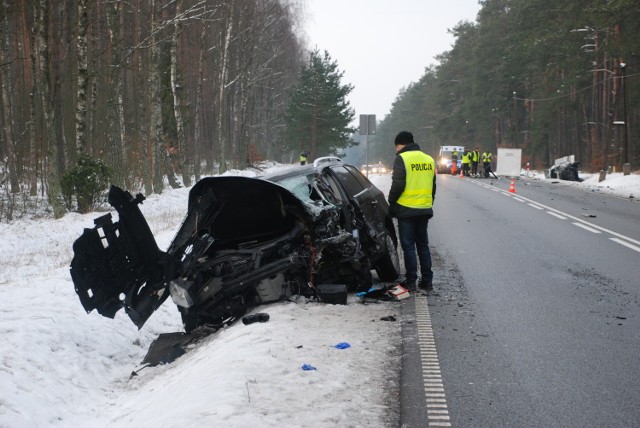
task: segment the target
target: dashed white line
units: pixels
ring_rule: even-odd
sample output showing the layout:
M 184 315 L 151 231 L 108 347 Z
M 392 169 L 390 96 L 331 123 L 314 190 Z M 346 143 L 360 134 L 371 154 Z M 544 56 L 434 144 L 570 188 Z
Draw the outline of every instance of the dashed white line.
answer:
M 640 252 L 640 247 L 633 245 L 622 240 L 617 238 L 609 238 L 609 239 L 622 245 L 638 252 Z
M 568 218 L 559 214 L 549 211 L 547 211 L 547 214 L 549 214 L 562 220 L 566 220 Z
M 587 222 L 581 219 L 563 212 L 556 209 L 521 196 L 517 197 L 530 203 L 528 205 L 541 210 L 547 210 L 546 213 L 563 220 L 569 219 L 574 220 L 573 224 L 595 234 L 606 233 L 614 236 L 618 238 L 608 238 L 616 242 L 636 251 L 640 248 L 640 241 L 636 240 L 632 238 L 603 227 Z M 512 196 L 512 194 L 504 190 L 498 189 L 501 193 L 507 196 Z
M 598 230 L 577 222 L 573 222 L 572 224 L 579 227 L 596 234 L 600 234 L 601 232 Z
M 610 234 L 619 238 L 608 238 L 611 240 L 635 251 L 640 252 L 640 242 L 629 237 L 615 232 L 597 225 L 587 222 L 575 217 L 542 204 L 540 204 L 527 198 L 516 196 L 511 193 L 498 188 L 490 187 L 480 183 L 476 183 L 482 186 L 501 193 L 506 196 L 511 196 L 515 200 L 519 202 L 528 202 L 528 205 L 539 210 L 547 210 L 546 213 L 562 220 L 566 220 L 569 218 L 577 221 L 572 223 L 572 224 L 595 234 L 599 234 L 603 232 Z

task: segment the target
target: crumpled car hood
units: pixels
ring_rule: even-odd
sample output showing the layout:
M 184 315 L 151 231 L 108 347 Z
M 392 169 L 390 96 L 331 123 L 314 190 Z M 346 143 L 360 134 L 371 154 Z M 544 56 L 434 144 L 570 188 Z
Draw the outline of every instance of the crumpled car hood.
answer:
M 193 263 L 213 249 L 234 249 L 287 234 L 301 223 L 311 225 L 311 217 L 305 205 L 288 190 L 276 184 L 256 178 L 225 176 L 204 178 L 194 185 L 189 194 L 187 214 L 178 232 L 166 252 L 159 250 L 147 223 L 138 206 L 145 198 L 140 194 L 135 196 L 113 185 L 109 193 L 109 202 L 119 214 L 118 222 L 113 223 L 111 213 L 97 218 L 93 229 L 87 229 L 73 244 L 74 257 L 70 266 L 75 289 L 85 310 L 89 312 L 95 309 L 103 316 L 111 318 L 123 307 L 135 325 L 141 328 L 149 317 L 168 298 L 168 283 L 189 270 Z

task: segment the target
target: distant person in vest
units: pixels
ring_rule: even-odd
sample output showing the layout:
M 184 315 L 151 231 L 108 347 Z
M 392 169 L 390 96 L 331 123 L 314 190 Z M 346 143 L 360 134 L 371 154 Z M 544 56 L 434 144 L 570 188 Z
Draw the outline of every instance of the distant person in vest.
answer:
M 462 170 L 463 174 L 465 177 L 469 176 L 470 170 L 471 154 L 465 146 L 462 156 Z
M 454 148 L 451 154 L 451 175 L 456 175 L 457 171 L 457 168 L 458 154 L 457 150 Z
M 415 290 L 418 279 L 417 271 L 419 259 L 421 278 L 418 286 L 427 291 L 431 291 L 433 278 L 431 254 L 429 249 L 428 230 L 429 219 L 433 217 L 433 203 L 436 191 L 436 175 L 434 159 L 421 151 L 419 146 L 414 141 L 413 134 L 407 131 L 402 131 L 394 139 L 396 154 L 394 162 L 392 176 L 392 182 L 388 197 L 390 208 L 390 214 L 397 219 L 400 244 L 403 250 L 405 267 L 405 278 L 404 285 L 410 290 Z
M 475 177 L 476 176 L 478 176 L 478 166 L 480 158 L 479 146 L 475 146 L 474 150 L 471 153 L 471 175 Z
M 299 157 L 300 165 L 304 165 L 308 162 L 307 161 L 308 152 L 301 152 Z
M 482 158 L 484 170 L 484 177 L 489 179 L 490 173 L 492 173 L 491 166 L 492 159 L 492 155 L 490 151 L 486 151 L 482 153 Z

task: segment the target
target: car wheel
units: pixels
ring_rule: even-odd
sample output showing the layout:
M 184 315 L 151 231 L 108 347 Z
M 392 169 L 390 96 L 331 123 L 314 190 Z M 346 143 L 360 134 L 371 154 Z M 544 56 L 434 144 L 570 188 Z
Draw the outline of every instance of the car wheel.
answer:
M 357 290 L 358 292 L 367 291 L 370 289 L 373 283 L 373 277 L 371 273 L 371 266 L 368 262 L 367 264 L 361 272 L 359 272 L 358 279 Z
M 391 237 L 387 234 L 386 241 L 387 252 L 377 261 L 375 268 L 379 278 L 382 281 L 392 281 L 398 278 L 400 271 L 400 264 L 397 250 Z

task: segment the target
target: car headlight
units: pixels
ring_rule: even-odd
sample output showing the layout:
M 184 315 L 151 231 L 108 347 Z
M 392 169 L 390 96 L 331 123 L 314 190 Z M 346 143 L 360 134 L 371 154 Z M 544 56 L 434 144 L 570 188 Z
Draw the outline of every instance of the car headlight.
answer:
M 192 307 L 194 303 L 193 299 L 190 294 L 190 289 L 194 283 L 193 281 L 188 281 L 183 278 L 177 278 L 177 279 L 170 281 L 170 294 L 173 301 L 176 305 L 186 308 Z
M 448 160 L 446 159 L 441 159 L 440 163 L 442 164 L 440 165 L 446 165 L 448 164 Z

